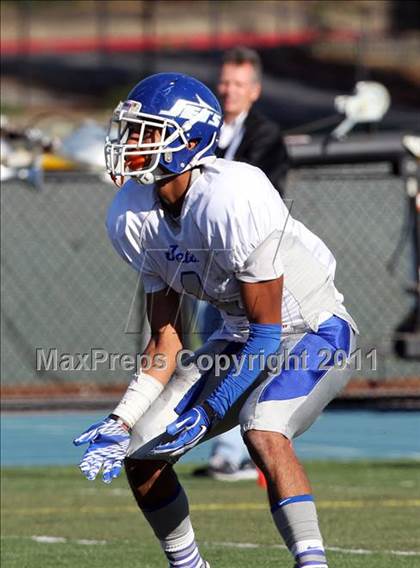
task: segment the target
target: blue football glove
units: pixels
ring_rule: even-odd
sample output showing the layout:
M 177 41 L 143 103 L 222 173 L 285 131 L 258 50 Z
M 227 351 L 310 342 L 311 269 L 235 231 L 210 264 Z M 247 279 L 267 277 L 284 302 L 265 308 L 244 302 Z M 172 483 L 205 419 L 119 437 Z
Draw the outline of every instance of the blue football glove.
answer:
M 104 483 L 111 483 L 112 479 L 118 477 L 121 472 L 123 461 L 126 455 L 129 446 L 130 436 L 129 432 L 117 421 L 108 417 L 101 421 L 92 425 L 83 433 L 72 442 L 77 446 L 87 443 L 90 443 L 79 465 L 80 470 L 88 480 L 94 480 L 102 467 L 103 479 Z
M 184 413 L 176 420 L 167 426 L 166 431 L 168 434 L 175 437 L 172 441 L 160 444 L 150 452 L 155 455 L 166 455 L 179 456 L 195 446 L 203 438 L 210 427 L 212 422 L 212 417 L 208 415 L 211 413 L 207 411 L 201 406 L 196 406 Z

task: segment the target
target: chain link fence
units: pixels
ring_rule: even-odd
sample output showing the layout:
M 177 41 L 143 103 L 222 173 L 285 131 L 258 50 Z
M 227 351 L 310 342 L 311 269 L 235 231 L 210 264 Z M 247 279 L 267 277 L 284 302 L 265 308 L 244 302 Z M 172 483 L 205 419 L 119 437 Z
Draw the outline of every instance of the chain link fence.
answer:
M 48 175 L 43 189 L 37 192 L 21 181 L 5 182 L 1 191 L 2 227 L 2 348 L 1 367 L 3 382 L 6 386 L 28 384 L 65 384 L 84 381 L 107 384 L 128 382 L 134 355 L 144 347 L 148 336 L 141 285 L 135 272 L 117 256 L 107 238 L 104 223 L 107 207 L 114 194 L 113 188 L 91 175 L 65 173 Z M 405 194 L 401 178 L 392 175 L 387 166 L 370 165 L 362 167 L 321 167 L 296 170 L 290 174 L 286 196 L 290 203 L 293 216 L 301 220 L 327 243 L 338 260 L 336 285 L 344 295 L 346 305 L 360 327 L 362 362 L 358 377 L 384 379 L 419 375 L 415 363 L 398 359 L 393 355 L 392 342 L 393 330 L 411 308 L 413 302 L 403 289 L 410 280 L 411 264 L 409 245 L 399 252 L 394 274 L 387 271 L 387 265 L 396 249 L 405 221 Z M 372 349 L 376 350 L 375 357 L 368 355 Z
M 114 359 L 115 372 L 109 360 L 100 361 L 108 354 L 132 355 L 145 345 L 145 334 L 132 333 L 144 328 L 141 291 L 136 273 L 117 256 L 108 240 L 104 223 L 107 207 L 114 195 L 114 188 L 93 176 L 62 174 L 47 177 L 45 187 L 39 192 L 22 183 L 12 182 L 3 185 L 1 197 L 2 213 L 2 375 L 4 383 L 81 381 L 88 380 L 124 382 L 124 368 Z M 79 355 L 90 354 L 81 364 Z
M 337 259 L 336 286 L 344 294 L 345 304 L 359 326 L 361 358 L 357 372 L 358 376 L 373 379 L 383 379 L 420 376 L 418 363 L 397 358 L 393 352 L 393 340 L 394 330 L 414 305 L 414 298 L 404 291 L 408 284 L 414 282 L 413 245 L 409 238 L 403 239 L 408 217 L 408 205 L 402 177 L 393 174 L 391 164 L 371 164 L 367 165 L 316 167 L 296 170 L 291 173 L 288 181 L 287 196 L 293 217 L 300 220 L 325 241 Z

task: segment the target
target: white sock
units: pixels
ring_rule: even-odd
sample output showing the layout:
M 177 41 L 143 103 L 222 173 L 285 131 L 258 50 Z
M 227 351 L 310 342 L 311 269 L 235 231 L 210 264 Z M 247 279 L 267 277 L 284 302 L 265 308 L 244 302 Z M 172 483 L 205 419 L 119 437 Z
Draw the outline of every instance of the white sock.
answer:
M 296 564 L 296 568 L 327 568 L 327 562 L 318 523 L 317 513 L 312 495 L 306 494 L 282 499 L 271 508 L 272 516 L 277 528 L 284 540 L 288 548 L 295 558 Z

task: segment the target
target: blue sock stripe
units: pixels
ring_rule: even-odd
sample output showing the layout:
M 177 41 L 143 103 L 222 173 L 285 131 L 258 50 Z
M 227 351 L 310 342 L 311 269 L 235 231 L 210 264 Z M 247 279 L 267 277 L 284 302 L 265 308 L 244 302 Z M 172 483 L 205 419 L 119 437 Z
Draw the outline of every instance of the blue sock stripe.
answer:
M 195 568 L 204 568 L 204 565 L 203 560 L 200 556 L 197 563 L 194 567 Z
M 187 556 L 192 553 L 196 546 L 195 540 L 194 539 L 189 545 L 179 549 L 173 550 L 165 550 L 165 552 L 169 558 L 169 556 L 176 558 L 183 556 Z
M 183 561 L 190 556 L 196 551 L 198 555 L 198 550 L 197 546 L 195 542 L 193 542 L 192 545 L 187 548 L 174 552 L 167 553 L 167 557 L 174 561 L 175 560 L 180 563 L 182 561 Z
M 271 507 L 271 513 L 273 513 L 282 507 L 293 503 L 302 502 L 313 502 L 314 500 L 312 495 L 310 494 L 303 494 L 305 495 L 300 495 L 287 498 L 284 499 L 277 502 L 276 504 Z
M 198 550 L 197 548 L 193 556 L 192 557 L 186 560 L 185 559 L 181 560 L 175 559 L 171 564 L 171 568 L 189 568 L 193 566 L 195 566 L 201 562 L 201 558 Z M 193 554 L 192 552 L 191 555 Z
M 325 559 L 325 551 L 320 549 L 309 549 L 296 555 L 296 558 L 300 558 L 304 556 L 312 555 L 317 556 L 323 556 Z
M 175 493 L 170 497 L 153 507 L 143 507 L 142 505 L 141 510 L 144 512 L 153 512 L 165 507 L 171 504 L 179 495 L 182 489 L 182 485 L 178 483 Z
M 298 568 L 303 568 L 307 566 L 323 566 L 321 565 L 327 566 L 325 558 L 323 560 L 317 561 L 309 561 L 298 564 Z

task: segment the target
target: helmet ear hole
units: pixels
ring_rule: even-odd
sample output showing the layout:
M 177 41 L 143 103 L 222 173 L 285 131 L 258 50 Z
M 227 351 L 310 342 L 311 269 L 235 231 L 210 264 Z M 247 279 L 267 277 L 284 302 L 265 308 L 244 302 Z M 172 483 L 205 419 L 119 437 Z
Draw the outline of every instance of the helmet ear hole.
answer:
M 199 144 L 201 141 L 201 139 L 199 138 L 194 138 L 196 139 L 189 140 L 187 146 L 188 150 L 192 150 L 196 148 Z

